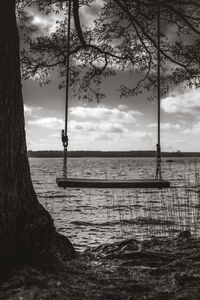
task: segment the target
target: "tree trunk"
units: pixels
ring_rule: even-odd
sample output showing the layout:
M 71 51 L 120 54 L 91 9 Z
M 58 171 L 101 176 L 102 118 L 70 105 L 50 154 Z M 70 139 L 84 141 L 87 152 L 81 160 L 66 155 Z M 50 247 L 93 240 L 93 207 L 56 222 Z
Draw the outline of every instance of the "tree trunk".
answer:
M 15 8 L 15 0 L 1 0 L 0 19 L 0 266 L 4 264 L 17 262 L 22 260 L 26 261 L 37 257 L 46 250 L 52 249 L 57 236 L 52 220 L 48 212 L 39 203 L 32 184 L 29 167 L 25 137 L 24 120 L 24 115 L 21 80 L 19 52 L 19 39 L 16 21 Z M 68 243 L 71 253 L 74 253 L 73 247 Z

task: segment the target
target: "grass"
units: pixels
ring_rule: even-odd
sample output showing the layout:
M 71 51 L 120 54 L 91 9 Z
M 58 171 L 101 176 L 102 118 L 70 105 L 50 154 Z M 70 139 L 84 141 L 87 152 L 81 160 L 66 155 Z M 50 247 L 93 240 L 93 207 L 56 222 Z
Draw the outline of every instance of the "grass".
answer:
M 171 166 L 171 174 L 170 179 L 172 187 L 168 189 L 156 190 L 146 190 L 138 189 L 132 191 L 116 190 L 107 198 L 107 218 L 111 220 L 112 216 L 116 220 L 117 216 L 116 212 L 118 212 L 119 230 L 119 234 L 123 240 L 123 238 L 136 237 L 140 239 L 148 238 L 154 236 L 176 236 L 179 232 L 189 230 L 194 237 L 200 237 L 200 231 L 199 221 L 200 217 L 200 174 L 198 168 L 198 162 L 194 161 L 184 165 L 184 171 L 182 175 L 182 179 L 179 178 L 180 174 L 175 174 L 173 166 Z

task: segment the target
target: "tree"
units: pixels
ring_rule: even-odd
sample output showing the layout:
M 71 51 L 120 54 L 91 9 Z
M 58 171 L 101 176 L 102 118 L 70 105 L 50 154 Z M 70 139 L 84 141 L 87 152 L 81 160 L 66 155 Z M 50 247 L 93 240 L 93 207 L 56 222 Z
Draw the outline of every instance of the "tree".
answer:
M 62 241 L 70 259 L 75 253 L 70 242 L 57 234 L 54 227 L 52 219 L 49 214 L 40 204 L 37 199 L 31 180 L 25 138 L 23 105 L 20 66 L 19 49 L 19 39 L 16 21 L 15 10 L 15 0 L 2 0 L 0 14 L 0 242 L 0 267 L 19 262 L 36 259 L 43 253 L 50 254 L 49 249 L 53 252 Z
M 122 84 L 120 91 L 122 96 L 136 95 L 145 89 L 155 92 L 156 82 L 157 56 L 157 32 L 158 6 L 160 6 L 161 34 L 161 46 L 160 51 L 162 68 L 161 72 L 162 94 L 165 95 L 170 87 L 181 85 L 198 88 L 200 83 L 199 77 L 200 57 L 199 47 L 200 41 L 200 5 L 198 0 L 189 1 L 185 0 L 112 0 L 105 1 L 83 0 L 73 1 L 73 11 L 74 27 L 71 31 L 71 46 L 70 50 L 71 72 L 71 85 L 75 94 L 83 98 L 100 100 L 104 95 L 100 89 L 102 78 L 122 72 L 132 72 L 137 80 L 136 86 L 129 87 Z M 60 87 L 65 86 L 65 68 L 67 51 L 66 36 L 67 1 L 51 0 L 53 1 L 37 1 L 33 1 L 47 14 L 52 13 L 59 14 L 60 10 L 66 12 L 65 18 L 58 20 L 57 30 L 49 35 L 41 35 L 38 29 L 32 37 L 28 39 L 28 51 L 23 51 L 22 56 L 23 74 L 26 79 L 37 74 L 40 82 L 48 82 L 50 70 L 56 68 L 60 76 Z M 90 26 L 82 26 L 80 16 L 84 7 L 93 7 L 98 13 Z

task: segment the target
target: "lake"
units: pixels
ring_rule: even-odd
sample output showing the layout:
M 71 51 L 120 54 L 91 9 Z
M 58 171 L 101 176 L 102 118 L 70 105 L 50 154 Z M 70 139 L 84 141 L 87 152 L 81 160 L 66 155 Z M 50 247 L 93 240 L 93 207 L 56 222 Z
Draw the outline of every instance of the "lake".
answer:
M 199 216 L 200 214 L 200 194 L 199 190 L 200 184 L 199 178 L 200 162 L 199 158 L 177 158 L 163 159 L 162 168 L 162 174 L 164 179 L 170 180 L 172 188 L 166 189 L 83 189 L 73 188 L 65 190 L 56 186 L 56 177 L 62 176 L 62 158 L 29 158 L 33 183 L 40 202 L 49 212 L 54 220 L 54 224 L 59 232 L 69 237 L 72 242 L 78 250 L 82 250 L 89 246 L 93 246 L 126 238 L 131 238 L 144 239 L 153 236 L 177 235 L 182 230 L 190 229 L 194 236 L 200 236 Z M 68 165 L 68 171 L 69 177 L 75 177 L 112 179 L 151 178 L 155 178 L 155 159 L 151 158 L 69 158 Z

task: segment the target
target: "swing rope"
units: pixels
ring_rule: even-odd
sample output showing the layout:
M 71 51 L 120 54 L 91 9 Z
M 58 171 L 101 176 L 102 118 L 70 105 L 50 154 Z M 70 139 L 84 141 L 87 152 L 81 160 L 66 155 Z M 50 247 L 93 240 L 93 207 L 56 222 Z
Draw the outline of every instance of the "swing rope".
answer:
M 67 160 L 68 136 L 68 108 L 69 90 L 69 82 L 70 70 L 69 66 L 70 50 L 70 29 L 71 21 L 70 23 L 71 17 L 71 0 L 69 0 L 68 15 L 67 42 L 67 48 L 66 67 L 66 96 L 65 101 L 66 99 L 65 106 L 65 129 L 62 130 L 61 134 L 61 138 L 63 145 L 64 149 L 63 164 L 63 177 L 66 178 L 67 178 Z
M 157 105 L 158 103 L 157 112 L 157 146 L 156 144 L 157 152 L 156 171 L 156 176 L 155 178 L 160 180 L 162 179 L 161 168 L 161 152 L 160 133 L 160 107 L 161 91 L 160 76 L 161 64 L 160 45 L 160 0 L 157 0 Z

